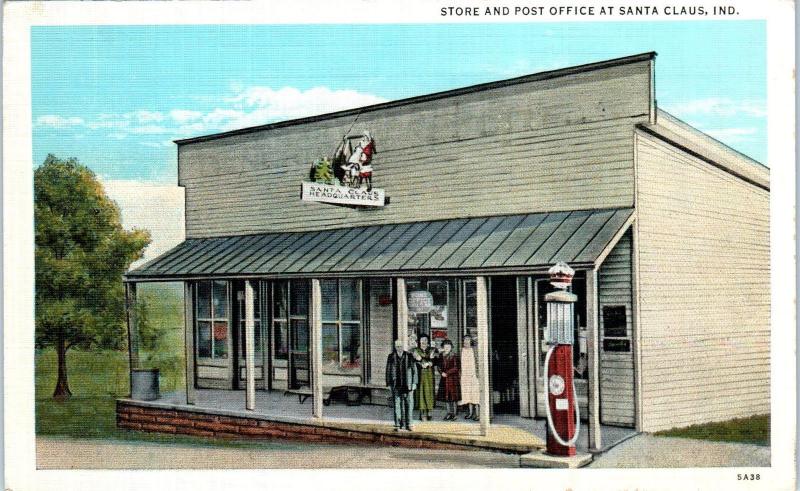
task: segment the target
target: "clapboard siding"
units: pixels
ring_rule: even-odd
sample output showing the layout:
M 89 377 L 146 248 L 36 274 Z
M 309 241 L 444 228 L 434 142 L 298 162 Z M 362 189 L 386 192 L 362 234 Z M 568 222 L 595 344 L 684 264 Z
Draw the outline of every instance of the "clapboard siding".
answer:
M 186 189 L 186 234 L 189 238 L 281 231 L 295 231 L 498 214 L 621 207 L 633 204 L 633 125 L 649 120 L 651 64 L 648 60 L 550 79 L 528 82 L 361 113 L 354 131 L 369 129 L 376 139 L 378 152 L 373 160 L 376 187 L 384 188 L 392 203 L 380 209 L 354 209 L 302 202 L 299 198 L 299 183 L 307 177 L 310 161 L 329 155 L 353 121 L 353 115 L 181 144 L 179 148 L 179 183 Z
M 769 341 L 770 337 L 769 224 L 769 192 L 709 164 L 650 135 L 637 134 L 637 205 L 639 318 L 640 322 L 642 431 L 654 431 L 769 412 L 770 376 Z
M 604 328 L 602 312 L 604 306 L 624 306 L 626 311 L 626 332 L 628 340 L 632 340 L 632 269 L 631 256 L 632 248 L 631 231 L 629 230 L 620 239 L 598 270 L 598 293 L 600 353 L 600 417 L 602 423 L 626 426 L 635 426 L 634 385 L 634 369 L 632 352 L 607 352 L 603 350 Z

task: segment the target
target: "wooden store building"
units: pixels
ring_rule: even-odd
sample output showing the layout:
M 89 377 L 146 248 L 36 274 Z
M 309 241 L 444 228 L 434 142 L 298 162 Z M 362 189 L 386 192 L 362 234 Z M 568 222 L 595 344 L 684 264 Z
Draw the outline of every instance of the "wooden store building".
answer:
M 387 357 L 396 338 L 406 343 L 425 333 L 436 343 L 451 339 L 457 352 L 464 333 L 477 338 L 486 411 L 526 418 L 544 417 L 542 371 L 546 325 L 544 295 L 552 290 L 546 270 L 561 260 L 577 271 L 571 291 L 576 294 L 574 363 L 581 413 L 587 416 L 590 438 L 598 439 L 600 424 L 652 431 L 770 412 L 769 169 L 657 108 L 654 80 L 655 53 L 646 53 L 337 112 L 177 141 L 179 185 L 185 189 L 185 242 L 125 276 L 129 302 L 135 302 L 137 283 L 171 281 L 185 284 L 186 408 L 196 404 L 203 390 L 244 393 L 246 409 L 257 411 L 256 393 L 272 392 L 311 396 L 313 416 L 323 416 L 322 401 L 336 387 L 360 388 L 381 404 Z M 129 308 L 132 370 L 138 367 L 136 318 Z M 361 174 L 348 175 L 360 157 Z M 418 300 L 432 304 L 418 312 Z

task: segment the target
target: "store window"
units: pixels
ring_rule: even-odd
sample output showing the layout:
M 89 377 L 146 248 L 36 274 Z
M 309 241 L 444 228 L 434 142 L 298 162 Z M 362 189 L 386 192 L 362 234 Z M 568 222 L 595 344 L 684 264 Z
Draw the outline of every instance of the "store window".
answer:
M 322 318 L 323 372 L 331 374 L 360 374 L 362 354 L 361 336 L 362 328 L 362 294 L 361 281 L 352 279 L 342 279 L 338 280 L 321 280 L 322 302 Z
M 228 294 L 228 283 L 224 281 L 201 281 L 197 283 L 196 309 L 197 354 L 198 358 L 215 359 L 228 359 L 228 352 L 229 321 L 228 316 L 229 307 Z
M 458 346 L 456 342 L 457 333 L 455 329 L 458 322 L 457 308 L 455 310 L 455 296 L 451 303 L 450 295 L 456 291 L 454 282 L 446 279 L 430 279 L 423 278 L 406 280 L 406 288 L 409 293 L 415 290 L 426 290 L 431 294 L 433 306 L 429 313 L 409 313 L 409 335 L 416 339 L 423 335 L 428 335 L 435 347 L 440 348 L 443 341 L 449 338 Z

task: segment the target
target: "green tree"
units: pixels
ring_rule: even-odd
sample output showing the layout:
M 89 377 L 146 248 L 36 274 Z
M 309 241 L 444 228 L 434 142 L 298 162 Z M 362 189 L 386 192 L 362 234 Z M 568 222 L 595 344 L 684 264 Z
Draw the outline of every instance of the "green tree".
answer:
M 89 348 L 95 346 L 118 349 L 125 346 L 124 307 L 124 289 L 121 278 L 132 262 L 139 258 L 150 241 L 149 232 L 142 230 L 127 231 L 122 228 L 119 208 L 107 196 L 93 172 L 73 158 L 64 161 L 49 154 L 44 162 L 34 173 L 36 298 L 36 347 L 54 346 L 57 354 L 58 374 L 53 397 L 62 400 L 71 396 L 67 374 L 67 352 L 72 347 Z
M 323 158 L 317 160 L 314 165 L 314 181 L 320 183 L 328 184 L 332 184 L 334 180 L 331 163 L 327 158 Z

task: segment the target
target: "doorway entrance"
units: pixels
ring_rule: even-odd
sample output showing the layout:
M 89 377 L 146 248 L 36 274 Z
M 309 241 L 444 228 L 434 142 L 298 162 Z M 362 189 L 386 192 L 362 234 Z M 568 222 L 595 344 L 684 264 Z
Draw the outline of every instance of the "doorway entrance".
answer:
M 517 328 L 517 282 L 515 277 L 491 277 L 490 302 L 491 321 L 490 326 L 490 373 L 492 393 L 491 398 L 494 412 L 500 414 L 519 414 L 520 409 Z

